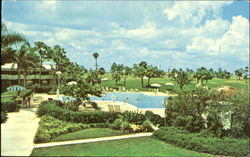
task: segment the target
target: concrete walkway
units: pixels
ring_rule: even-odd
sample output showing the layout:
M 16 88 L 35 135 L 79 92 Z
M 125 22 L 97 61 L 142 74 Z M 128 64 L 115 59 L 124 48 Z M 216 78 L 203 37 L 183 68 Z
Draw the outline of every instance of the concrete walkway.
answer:
M 35 114 L 35 110 L 31 108 L 28 109 L 22 109 L 21 108 L 19 112 L 16 112 L 8 113 L 8 117 L 7 121 L 3 124 L 1 124 L 1 156 L 29 156 L 31 153 L 34 146 L 33 140 L 37 129 L 39 120 L 40 120 Z
M 108 137 L 94 138 L 90 139 L 74 140 L 70 141 L 54 142 L 39 144 L 37 144 L 33 147 L 36 148 L 42 148 L 58 146 L 66 145 L 79 144 L 90 143 L 104 141 L 116 140 L 123 139 L 139 137 L 151 136 L 153 134 L 151 133 L 138 133 L 136 134 L 128 135 L 114 136 Z

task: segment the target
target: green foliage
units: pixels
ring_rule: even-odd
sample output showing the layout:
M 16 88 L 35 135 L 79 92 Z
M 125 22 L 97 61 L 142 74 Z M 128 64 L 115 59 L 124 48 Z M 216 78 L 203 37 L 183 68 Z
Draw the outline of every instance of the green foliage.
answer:
M 181 68 L 178 72 L 178 70 L 174 71 L 172 75 L 171 76 L 174 81 L 179 85 L 181 89 L 185 86 L 184 85 L 191 83 L 192 79 L 193 79 L 191 73 L 187 71 L 183 71 Z
M 11 112 L 17 111 L 16 110 L 17 106 L 15 101 L 13 97 L 5 97 L 1 99 L 1 107 L 2 107 L 4 111 Z
M 249 140 L 247 139 L 224 138 L 223 139 L 214 137 L 210 137 L 208 134 L 205 138 L 204 134 L 190 133 L 186 131 L 179 128 L 171 127 L 164 127 L 166 128 L 161 128 L 158 130 L 154 132 L 153 137 L 164 141 L 168 143 L 173 144 L 179 147 L 200 152 L 209 153 L 213 154 L 220 155 L 241 156 L 245 156 L 249 154 L 250 153 L 249 144 Z
M 143 122 L 142 127 L 144 131 L 149 132 L 154 131 L 154 129 L 152 127 L 152 123 L 148 120 L 147 120 Z
M 130 111 L 126 111 L 122 113 L 121 114 L 120 116 L 122 120 L 127 122 L 137 124 L 135 125 L 140 125 L 146 120 L 146 116 L 144 114 Z
M 6 122 L 8 117 L 7 118 L 7 113 L 6 106 L 2 104 L 1 105 L 1 123 L 5 123 Z
M 46 114 L 61 120 L 73 122 L 78 123 L 111 123 L 115 121 L 116 118 L 117 120 L 118 114 L 118 113 L 107 112 L 99 111 L 92 111 L 90 112 L 86 111 L 76 112 L 60 107 L 55 104 L 58 102 L 54 101 L 46 101 L 42 103 L 41 104 L 37 110 L 37 114 L 40 118 L 40 116 L 46 115 Z
M 122 122 L 121 125 L 121 130 L 125 132 L 132 132 L 133 131 L 129 123 L 127 122 Z
M 35 86 L 34 88 L 34 92 L 39 93 L 49 93 L 52 89 L 52 87 L 48 86 L 43 86 L 39 87 Z
M 163 119 L 160 115 L 156 114 L 155 114 L 151 111 L 146 111 L 145 114 L 146 118 L 156 126 L 163 126 L 164 124 L 164 117 Z
M 119 130 L 121 129 L 121 124 L 122 126 L 123 120 L 121 119 L 116 119 L 112 125 L 111 126 L 112 129 Z
M 229 102 L 230 106 L 230 110 L 232 114 L 231 117 L 231 124 L 230 135 L 237 138 L 239 137 L 250 136 L 250 131 L 249 133 L 250 128 L 249 121 L 249 113 L 250 109 L 249 98 L 249 94 L 247 90 L 245 91 L 237 92 L 236 94 L 231 97 L 229 97 L 227 101 Z
M 91 127 L 90 126 L 86 124 L 82 124 L 66 122 L 56 119 L 50 116 L 43 116 L 40 121 L 39 124 L 39 126 L 35 136 L 34 142 L 37 143 L 42 143 L 49 142 L 51 139 L 61 135 L 64 134 L 76 131 L 87 128 Z
M 225 102 L 225 98 L 214 90 L 209 90 L 202 88 L 198 88 L 193 91 L 183 91 L 177 96 L 168 101 L 168 104 L 166 109 L 167 119 L 168 125 L 182 127 L 192 132 L 198 132 L 205 128 L 205 122 L 207 125 L 207 129 L 208 129 L 217 136 L 220 137 L 226 135 L 226 131 L 223 128 L 223 122 L 224 116 L 221 116 L 227 114 L 230 110 L 230 105 L 222 105 L 225 104 L 230 104 Z

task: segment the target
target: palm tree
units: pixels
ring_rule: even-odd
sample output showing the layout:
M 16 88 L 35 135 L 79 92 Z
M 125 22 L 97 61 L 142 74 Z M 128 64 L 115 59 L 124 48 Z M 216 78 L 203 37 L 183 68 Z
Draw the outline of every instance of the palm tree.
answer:
M 40 60 L 38 55 L 31 51 L 27 52 L 24 56 L 24 61 L 21 63 L 20 67 L 23 72 L 24 78 L 24 87 L 26 87 L 27 77 L 28 74 L 30 69 L 37 67 L 38 64 L 39 66 L 39 62 Z
M 157 67 L 154 67 L 151 65 L 147 67 L 145 75 L 148 79 L 148 86 L 150 86 L 150 80 L 151 78 L 156 76 L 157 71 Z
M 124 85 L 125 88 L 126 86 L 126 80 L 129 74 L 130 75 L 132 73 L 132 69 L 127 66 L 126 65 L 123 69 L 123 79 L 124 77 L 123 81 L 124 80 L 123 86 Z
M 95 52 L 95 53 L 92 54 L 95 60 L 96 72 L 98 70 L 97 59 L 99 56 L 99 54 Z
M 29 43 L 24 43 L 18 51 L 16 51 L 13 57 L 13 62 L 17 64 L 17 71 L 18 81 L 18 85 L 21 85 L 21 72 L 22 64 L 23 64 L 28 61 L 26 60 L 25 55 L 28 51 L 28 50 L 30 47 Z
M 135 64 L 133 68 L 134 70 L 134 74 L 139 77 L 141 78 L 141 85 L 143 89 L 144 85 L 143 78 L 145 76 L 147 67 L 147 63 L 144 61 L 140 62 L 139 64 Z
M 15 51 L 12 46 L 17 46 L 17 44 L 22 43 L 28 42 L 27 41 L 23 35 L 19 33 L 16 32 L 12 33 L 8 32 L 7 28 L 6 28 L 5 24 L 2 23 L 1 26 L 1 56 L 2 60 L 1 61 L 1 65 L 14 61 L 14 57 Z
M 42 42 L 38 41 L 36 42 L 35 43 L 35 48 L 34 46 L 35 51 L 37 51 L 39 53 L 40 57 L 40 67 L 39 82 L 39 88 L 41 85 L 41 78 L 43 65 L 42 67 L 43 63 L 43 61 L 47 58 L 48 54 L 49 47 L 45 44 Z
M 191 74 L 188 72 L 184 71 L 180 69 L 180 70 L 176 72 L 175 76 L 172 76 L 172 79 L 179 85 L 182 90 L 184 86 L 184 85 L 189 84 L 192 80 L 193 79 Z

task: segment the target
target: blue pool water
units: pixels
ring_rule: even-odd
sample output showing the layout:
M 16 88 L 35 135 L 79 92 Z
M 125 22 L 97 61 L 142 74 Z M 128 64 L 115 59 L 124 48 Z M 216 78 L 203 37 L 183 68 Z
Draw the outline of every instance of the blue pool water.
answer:
M 164 99 L 168 97 L 166 96 L 154 96 L 146 95 L 142 93 L 129 93 L 123 92 L 121 93 L 108 93 L 101 97 L 91 96 L 89 98 L 94 101 L 94 100 L 113 101 L 113 100 L 115 96 L 115 101 L 126 102 L 139 108 L 164 108 Z M 60 99 L 63 101 L 75 100 L 75 98 L 66 96 L 62 96 Z
M 146 95 L 142 93 L 125 93 L 121 92 L 123 93 L 108 93 L 105 95 L 101 97 L 90 96 L 90 100 L 98 100 L 111 101 L 113 100 L 112 97 L 114 98 L 115 96 L 115 101 L 126 102 L 135 106 L 139 108 L 164 108 L 164 98 L 166 98 L 166 96 L 154 96 Z

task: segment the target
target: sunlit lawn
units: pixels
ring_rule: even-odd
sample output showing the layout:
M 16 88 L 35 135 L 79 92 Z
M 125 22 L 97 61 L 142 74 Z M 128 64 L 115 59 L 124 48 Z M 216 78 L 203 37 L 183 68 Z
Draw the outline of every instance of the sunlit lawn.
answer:
M 207 84 L 209 88 L 213 88 L 223 86 L 231 86 L 240 89 L 244 89 L 248 88 L 248 83 L 245 82 L 245 80 L 238 80 L 234 77 L 233 77 L 229 79 L 225 79 L 213 78 L 213 79 L 208 81 L 208 84 Z M 174 88 L 178 89 L 180 87 L 170 78 L 153 78 L 150 80 L 150 84 L 155 83 L 157 83 L 161 85 L 161 86 L 159 89 L 159 91 L 164 92 L 167 88 L 165 85 L 165 83 L 170 82 L 175 84 Z M 141 85 L 141 80 L 138 78 L 129 78 L 127 81 L 126 85 L 126 89 L 138 89 L 142 91 L 149 91 L 149 89 L 147 88 L 142 88 Z M 102 85 L 106 87 L 113 87 L 111 88 L 117 87 L 114 80 L 105 80 L 107 81 L 102 81 Z M 192 83 L 187 85 L 183 88 L 192 89 L 194 88 L 196 83 L 197 83 L 195 79 L 191 82 Z M 118 84 L 118 86 L 122 87 L 123 85 L 123 81 L 119 81 Z M 145 78 L 144 83 L 144 85 L 147 85 L 147 81 Z
M 63 135 L 62 135 L 51 140 L 52 141 L 65 141 L 69 140 L 84 139 L 94 138 L 103 137 L 114 136 L 126 134 L 123 132 L 114 130 L 107 128 L 89 128 L 91 129 L 86 129 Z
M 200 153 L 179 148 L 174 146 L 152 138 L 148 137 L 142 137 L 140 138 L 135 138 L 119 140 L 109 141 L 104 141 L 95 143 L 79 144 L 75 145 L 59 146 L 55 147 L 45 148 L 34 149 L 31 156 L 157 156 L 180 157 L 208 157 L 213 155 Z

